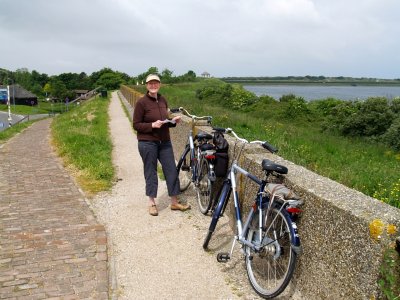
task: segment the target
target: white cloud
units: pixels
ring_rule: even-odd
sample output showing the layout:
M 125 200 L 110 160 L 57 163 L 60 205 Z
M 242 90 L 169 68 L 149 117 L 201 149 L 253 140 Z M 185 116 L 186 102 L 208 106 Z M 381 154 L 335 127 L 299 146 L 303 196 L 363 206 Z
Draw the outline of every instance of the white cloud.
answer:
M 64 72 L 94 72 L 106 66 L 133 75 L 141 73 L 153 65 L 161 69 L 168 68 L 178 75 L 193 69 L 196 73 L 207 71 L 216 76 L 335 75 L 398 78 L 399 50 L 400 21 L 396 15 L 400 8 L 400 2 L 393 0 L 336 1 L 314 0 L 174 0 L 166 1 L 116 0 L 0 0 L 0 35 L 4 44 L 9 46 L 0 48 L 0 66 L 13 70 L 22 67 L 50 74 L 58 74 Z

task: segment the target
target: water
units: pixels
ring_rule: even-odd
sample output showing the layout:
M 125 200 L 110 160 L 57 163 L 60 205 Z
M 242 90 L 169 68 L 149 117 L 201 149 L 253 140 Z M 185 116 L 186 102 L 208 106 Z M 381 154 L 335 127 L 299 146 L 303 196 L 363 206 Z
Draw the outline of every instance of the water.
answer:
M 312 101 L 310 100 L 324 99 L 331 97 L 342 100 L 364 100 L 370 97 L 385 97 L 391 99 L 395 97 L 400 97 L 400 86 L 328 86 L 280 85 L 243 85 L 245 89 L 254 93 L 258 96 L 264 95 L 268 95 L 277 100 L 283 95 L 292 94 L 303 97 L 305 100 Z

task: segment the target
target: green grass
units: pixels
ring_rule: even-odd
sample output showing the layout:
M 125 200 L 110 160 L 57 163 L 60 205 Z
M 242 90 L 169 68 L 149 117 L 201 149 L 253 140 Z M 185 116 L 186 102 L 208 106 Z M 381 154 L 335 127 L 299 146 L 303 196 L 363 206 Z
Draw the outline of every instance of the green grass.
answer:
M 112 162 L 112 144 L 108 126 L 109 117 L 107 111 L 109 103 L 109 99 L 97 98 L 89 101 L 85 102 L 79 107 L 56 117 L 52 125 L 52 131 L 53 141 L 57 149 L 58 154 L 63 158 L 65 166 L 72 171 L 78 182 L 85 192 L 90 196 L 98 192 L 110 189 L 114 181 L 115 171 Z
M 34 121 L 31 121 L 19 123 L 7 129 L 0 132 L 0 144 L 4 143 L 11 138 L 17 134 L 21 132 L 26 128 L 28 127 L 37 120 L 32 120 Z
M 380 279 L 378 283 L 384 295 L 384 299 L 393 300 L 400 300 L 400 256 L 398 252 L 394 249 L 389 248 L 385 250 L 382 264 L 380 268 Z
M 12 105 L 11 103 L 10 110 L 12 114 L 15 114 L 27 115 L 36 114 L 55 114 L 62 113 L 68 110 L 65 104 L 60 102 L 56 103 L 49 102 L 45 101 L 39 101 L 37 106 L 17 105 Z M 0 111 L 8 111 L 8 106 L 6 105 L 0 105 Z M 76 106 L 76 104 L 71 104 L 69 108 L 68 109 L 70 109 Z
M 260 102 L 251 107 L 240 110 L 230 110 L 217 104 L 219 100 L 211 101 L 198 100 L 195 96 L 196 90 L 207 84 L 219 84 L 214 79 L 208 83 L 207 80 L 198 83 L 194 83 L 162 86 L 161 93 L 167 97 L 170 107 L 177 107 L 182 106 L 194 114 L 199 115 L 214 115 L 213 122 L 214 126 L 231 127 L 242 136 L 250 140 L 266 140 L 279 148 L 278 154 L 284 158 L 326 177 L 330 178 L 345 185 L 400 209 L 400 155 L 382 145 L 373 143 L 360 138 L 347 138 L 333 134 L 324 133 L 320 129 L 320 120 L 311 116 L 300 118 L 290 118 L 285 115 L 285 104 L 281 103 Z

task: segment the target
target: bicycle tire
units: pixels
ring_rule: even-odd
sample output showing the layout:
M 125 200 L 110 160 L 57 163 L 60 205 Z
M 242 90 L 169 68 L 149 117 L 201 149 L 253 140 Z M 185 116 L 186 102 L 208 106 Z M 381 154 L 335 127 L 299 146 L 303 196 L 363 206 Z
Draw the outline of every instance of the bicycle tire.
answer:
M 265 225 L 266 232 L 263 232 L 262 242 L 266 244 L 260 251 L 255 252 L 249 246 L 245 246 L 245 261 L 248 278 L 254 290 L 262 297 L 268 299 L 276 297 L 283 292 L 289 283 L 293 275 L 297 258 L 297 255 L 291 246 L 291 241 L 296 237 L 292 236 L 293 231 L 292 222 L 288 213 L 284 210 L 280 211 L 280 206 L 273 206 L 270 211 L 267 222 Z M 251 225 L 246 234 L 247 241 L 258 242 L 258 213 L 255 213 Z
M 206 250 L 208 249 L 208 245 L 211 239 L 213 233 L 214 232 L 209 230 L 207 234 L 205 239 L 204 240 L 203 245 L 203 249 Z
M 199 209 L 202 214 L 207 215 L 211 207 L 212 201 L 212 192 L 213 184 L 209 177 L 209 162 L 203 158 L 200 165 L 197 185 L 196 186 L 196 190 Z
M 190 155 L 190 147 L 187 145 L 184 150 L 180 159 L 178 162 L 177 166 L 177 170 L 180 186 L 180 191 L 182 192 L 186 190 L 189 186 L 192 181 L 192 174 L 191 170 L 192 170 Z

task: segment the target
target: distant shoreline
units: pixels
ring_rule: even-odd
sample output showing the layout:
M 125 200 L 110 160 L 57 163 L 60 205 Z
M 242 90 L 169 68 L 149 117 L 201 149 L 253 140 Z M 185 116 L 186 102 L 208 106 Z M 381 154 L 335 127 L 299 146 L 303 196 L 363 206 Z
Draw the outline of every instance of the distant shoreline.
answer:
M 317 81 L 300 81 L 286 80 L 288 81 L 282 80 L 264 80 L 228 79 L 220 79 L 227 83 L 234 83 L 250 85 L 299 85 L 330 86 L 400 86 L 400 81 L 381 81 L 377 82 L 363 81 L 323 81 L 325 82 Z

